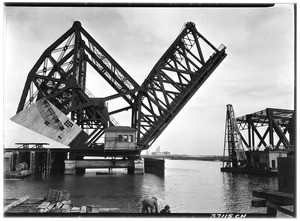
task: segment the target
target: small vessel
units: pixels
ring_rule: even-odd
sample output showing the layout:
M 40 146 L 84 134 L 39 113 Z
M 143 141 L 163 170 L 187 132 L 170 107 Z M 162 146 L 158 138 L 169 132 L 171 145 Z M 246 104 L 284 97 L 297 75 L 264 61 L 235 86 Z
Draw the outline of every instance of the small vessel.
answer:
M 16 171 L 6 172 L 5 171 L 4 176 L 6 179 L 17 178 L 23 178 L 27 177 L 31 175 L 31 171 L 29 170 L 19 170 L 21 171 Z

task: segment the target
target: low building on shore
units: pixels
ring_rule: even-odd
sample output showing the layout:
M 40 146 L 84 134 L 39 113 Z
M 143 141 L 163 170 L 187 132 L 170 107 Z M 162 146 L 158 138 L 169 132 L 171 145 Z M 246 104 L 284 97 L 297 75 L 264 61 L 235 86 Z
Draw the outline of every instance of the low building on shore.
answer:
M 289 151 L 287 150 L 283 150 L 277 149 L 279 150 L 275 150 L 255 151 L 251 151 L 251 158 L 250 163 L 252 168 L 262 169 L 269 170 L 277 170 L 278 168 L 278 157 L 287 157 Z

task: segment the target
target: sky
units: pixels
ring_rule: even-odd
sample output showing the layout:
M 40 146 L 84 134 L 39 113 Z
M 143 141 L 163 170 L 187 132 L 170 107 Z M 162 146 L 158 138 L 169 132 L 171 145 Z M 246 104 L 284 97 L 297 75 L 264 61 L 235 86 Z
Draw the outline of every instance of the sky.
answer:
M 150 153 L 160 146 L 161 151 L 168 151 L 174 154 L 223 155 L 224 141 L 226 108 L 226 104 L 232 104 L 234 108 L 236 117 L 269 108 L 294 109 L 294 9 L 292 4 L 277 4 L 273 7 L 264 8 L 238 7 L 233 8 L 207 7 L 177 7 L 173 8 L 163 7 L 67 7 L 4 7 L 4 63 L 3 92 L 4 100 L 3 117 L 4 147 L 16 147 L 15 142 L 49 142 L 51 147 L 62 147 L 62 145 L 54 141 L 16 124 L 9 120 L 15 114 L 28 73 L 45 49 L 49 46 L 71 27 L 75 20 L 80 21 L 83 27 L 126 71 L 140 86 L 155 64 L 179 34 L 185 23 L 191 21 L 195 23 L 197 30 L 211 42 L 217 48 L 222 44 L 226 46 L 227 56 L 219 66 L 201 87 L 150 148 Z M 89 83 L 87 87 L 94 95 L 101 96 L 105 91 L 102 80 L 88 72 Z M 128 117 L 122 115 L 114 117 L 120 124 L 126 124 Z

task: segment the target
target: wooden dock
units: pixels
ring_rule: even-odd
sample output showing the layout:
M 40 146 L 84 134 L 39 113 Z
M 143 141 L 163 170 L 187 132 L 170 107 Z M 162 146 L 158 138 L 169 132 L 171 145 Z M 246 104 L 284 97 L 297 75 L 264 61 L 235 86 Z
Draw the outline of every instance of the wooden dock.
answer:
M 45 200 L 43 199 L 30 199 L 29 195 L 20 199 L 5 199 L 4 202 L 4 208 L 3 210 L 4 214 L 11 213 L 36 213 L 36 208 Z
M 3 211 L 5 216 L 15 216 L 24 215 L 31 216 L 29 215 L 40 216 L 52 214 L 61 215 L 73 215 L 96 214 L 111 214 L 120 213 L 120 208 L 104 208 L 99 205 L 90 205 L 76 206 L 72 205 L 71 200 L 69 200 L 69 196 L 70 196 L 69 192 L 64 190 L 60 191 L 56 190 L 50 190 L 48 193 L 46 198 L 34 199 L 30 198 L 30 196 L 26 196 L 19 199 L 4 199 L 4 207 Z
M 278 211 L 293 217 L 295 217 L 295 201 L 294 194 L 282 192 L 275 190 L 271 190 L 266 189 L 262 190 L 254 190 L 253 193 L 252 193 L 255 198 L 251 201 L 253 207 L 266 207 L 267 209 L 267 214 L 271 216 L 276 217 Z M 292 210 L 290 209 L 292 206 Z

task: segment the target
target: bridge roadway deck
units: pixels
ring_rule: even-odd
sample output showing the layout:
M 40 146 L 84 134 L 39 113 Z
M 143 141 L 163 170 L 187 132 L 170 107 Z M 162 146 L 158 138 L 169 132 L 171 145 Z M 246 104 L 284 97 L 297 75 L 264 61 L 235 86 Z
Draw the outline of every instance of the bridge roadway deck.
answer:
M 71 148 L 4 148 L 4 152 L 13 152 L 11 151 L 26 152 L 30 151 L 39 152 L 47 152 L 48 150 L 51 152 L 56 152 L 73 153 L 77 155 L 78 156 L 99 156 L 110 157 L 108 156 L 117 157 L 128 157 L 139 156 L 139 154 L 137 150 L 126 150 L 128 151 L 120 150 L 103 150 L 103 148 L 77 148 L 79 149 Z

